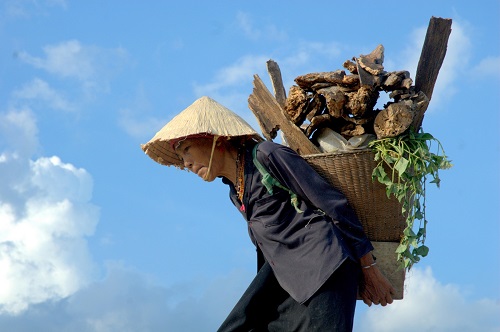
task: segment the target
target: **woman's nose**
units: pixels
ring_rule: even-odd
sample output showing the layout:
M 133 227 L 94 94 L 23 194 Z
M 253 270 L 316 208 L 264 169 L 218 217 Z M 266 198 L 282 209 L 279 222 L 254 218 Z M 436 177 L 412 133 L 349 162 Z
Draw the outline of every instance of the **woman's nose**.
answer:
M 192 162 L 188 160 L 184 160 L 184 166 L 188 168 L 189 169 L 191 169 L 193 164 Z

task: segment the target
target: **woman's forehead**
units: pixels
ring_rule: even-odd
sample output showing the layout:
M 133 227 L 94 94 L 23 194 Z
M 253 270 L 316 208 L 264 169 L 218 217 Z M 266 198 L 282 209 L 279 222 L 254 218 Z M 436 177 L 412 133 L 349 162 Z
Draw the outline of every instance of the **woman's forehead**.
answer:
M 190 137 L 183 139 L 176 143 L 174 148 L 177 150 L 182 149 L 182 147 L 188 145 L 186 144 L 193 145 L 202 145 L 211 144 L 211 138 L 207 137 L 195 137 L 189 138 Z

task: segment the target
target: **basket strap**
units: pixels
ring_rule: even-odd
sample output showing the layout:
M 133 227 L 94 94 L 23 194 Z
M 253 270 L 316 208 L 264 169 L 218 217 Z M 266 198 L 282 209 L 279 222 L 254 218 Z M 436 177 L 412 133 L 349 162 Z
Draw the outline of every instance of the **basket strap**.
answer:
M 273 177 L 265 167 L 261 164 L 257 158 L 257 150 L 259 143 L 254 146 L 252 153 L 253 159 L 254 164 L 262 175 L 262 183 L 266 188 L 269 194 L 273 196 L 273 188 L 276 187 L 280 188 L 286 191 L 290 194 L 291 198 L 291 203 L 299 214 L 304 212 L 299 208 L 299 200 L 296 194 L 288 188 L 282 185 L 277 179 Z

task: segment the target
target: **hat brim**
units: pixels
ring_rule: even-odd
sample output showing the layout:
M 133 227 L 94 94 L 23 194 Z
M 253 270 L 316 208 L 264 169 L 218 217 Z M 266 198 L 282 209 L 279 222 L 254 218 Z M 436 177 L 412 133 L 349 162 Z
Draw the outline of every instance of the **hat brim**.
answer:
M 199 135 L 216 136 L 229 138 L 252 139 L 260 141 L 262 138 L 246 121 L 230 110 L 208 97 L 202 97 L 176 116 L 161 129 L 150 141 L 145 144 L 141 145 L 142 150 L 152 159 L 156 162 L 163 165 L 184 168 L 183 163 L 179 156 L 175 152 L 172 143 L 179 140 Z

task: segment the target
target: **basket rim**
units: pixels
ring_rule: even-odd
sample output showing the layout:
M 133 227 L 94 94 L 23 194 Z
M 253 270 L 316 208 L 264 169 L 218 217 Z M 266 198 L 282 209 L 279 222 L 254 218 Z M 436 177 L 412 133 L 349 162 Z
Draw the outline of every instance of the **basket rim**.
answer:
M 309 158 L 316 158 L 332 156 L 351 155 L 361 154 L 372 153 L 374 154 L 373 150 L 372 150 L 368 148 L 364 149 L 360 149 L 348 151 L 344 150 L 342 151 L 330 152 L 314 154 L 310 154 L 302 155 L 302 157 Z

